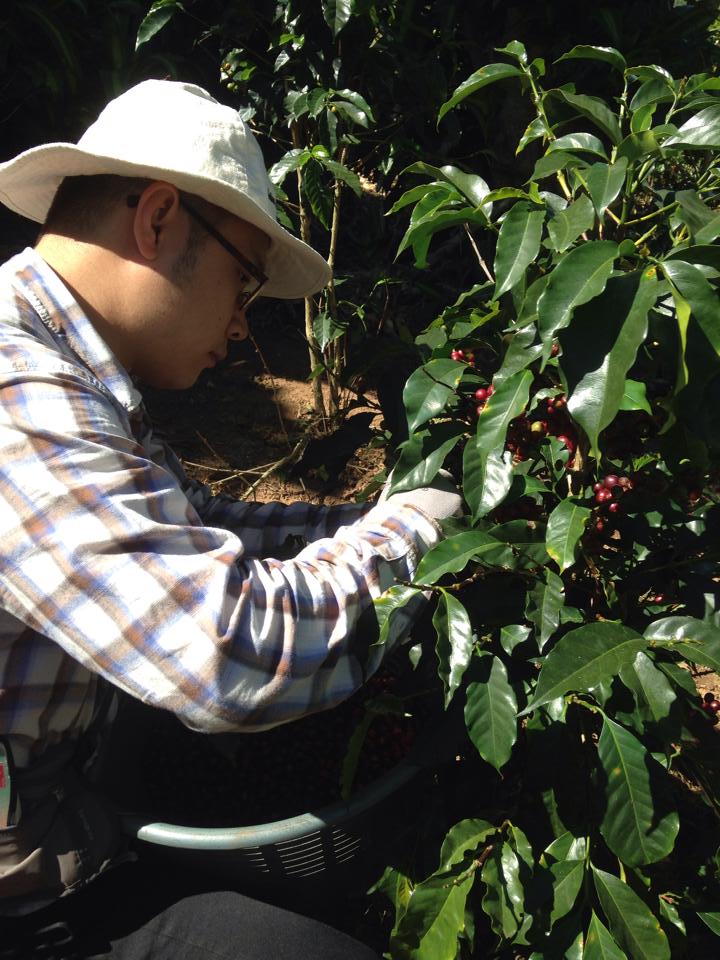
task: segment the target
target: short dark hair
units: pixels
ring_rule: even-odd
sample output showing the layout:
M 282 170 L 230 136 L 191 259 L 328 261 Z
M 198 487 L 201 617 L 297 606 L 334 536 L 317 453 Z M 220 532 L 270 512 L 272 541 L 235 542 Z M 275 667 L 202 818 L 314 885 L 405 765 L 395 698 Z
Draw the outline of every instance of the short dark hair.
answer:
M 128 196 L 141 194 L 153 181 L 152 179 L 109 175 L 83 175 L 63 178 L 50 207 L 41 233 L 53 232 L 80 240 L 91 240 L 103 220 L 115 206 L 126 203 Z M 182 282 L 192 270 L 196 262 L 198 253 L 208 236 L 205 230 L 195 220 L 191 218 L 187 245 L 173 268 L 173 279 L 177 282 Z M 211 223 L 217 223 L 226 214 L 221 209 L 197 196 L 180 191 L 181 197 L 189 202 Z

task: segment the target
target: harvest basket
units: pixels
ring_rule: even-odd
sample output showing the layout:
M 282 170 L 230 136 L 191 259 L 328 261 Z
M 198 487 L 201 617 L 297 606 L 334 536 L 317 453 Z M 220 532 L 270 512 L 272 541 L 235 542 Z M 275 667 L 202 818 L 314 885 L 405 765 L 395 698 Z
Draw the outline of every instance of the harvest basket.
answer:
M 357 789 L 349 799 L 299 811 L 294 816 L 239 826 L 202 826 L 185 822 L 169 822 L 138 807 L 126 780 L 122 819 L 124 832 L 152 856 L 166 858 L 249 888 L 290 889 L 301 886 L 305 892 L 315 887 L 362 888 L 377 863 L 378 850 L 384 855 L 412 831 L 417 803 L 413 802 L 423 777 L 429 778 L 433 770 L 454 758 L 464 731 L 461 714 L 453 710 L 427 721 L 406 756 L 378 778 Z M 127 716 L 123 718 L 117 740 L 125 758 L 117 757 L 111 767 L 127 771 L 132 765 L 126 756 L 143 737 L 149 708 L 134 702 L 125 705 Z M 136 796 L 142 795 L 143 787 L 139 782 Z

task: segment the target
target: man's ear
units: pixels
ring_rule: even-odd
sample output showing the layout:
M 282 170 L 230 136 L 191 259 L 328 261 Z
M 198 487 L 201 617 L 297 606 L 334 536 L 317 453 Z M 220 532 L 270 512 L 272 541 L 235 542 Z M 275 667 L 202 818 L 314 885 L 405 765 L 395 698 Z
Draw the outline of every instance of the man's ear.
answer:
M 180 207 L 178 189 L 171 184 L 156 180 L 143 191 L 134 210 L 133 234 L 138 251 L 145 260 L 157 260 L 165 246 L 173 245 L 171 235 L 177 226 Z

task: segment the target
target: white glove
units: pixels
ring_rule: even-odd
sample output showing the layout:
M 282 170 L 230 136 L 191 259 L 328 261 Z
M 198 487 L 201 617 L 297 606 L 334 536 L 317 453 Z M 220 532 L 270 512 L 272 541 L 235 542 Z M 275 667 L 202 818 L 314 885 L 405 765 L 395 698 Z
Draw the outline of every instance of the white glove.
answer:
M 418 488 L 388 495 L 388 490 L 392 481 L 392 472 L 377 502 L 382 503 L 404 505 L 409 504 L 422 511 L 428 517 L 435 520 L 441 520 L 451 517 L 460 517 L 463 513 L 463 502 L 462 497 L 450 473 L 441 469 L 430 486 Z

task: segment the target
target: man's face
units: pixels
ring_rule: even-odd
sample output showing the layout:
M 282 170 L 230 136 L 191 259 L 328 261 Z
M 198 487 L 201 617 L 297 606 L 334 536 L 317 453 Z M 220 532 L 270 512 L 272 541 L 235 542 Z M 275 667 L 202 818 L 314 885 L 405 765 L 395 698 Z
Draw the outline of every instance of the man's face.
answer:
M 180 255 L 158 295 L 157 311 L 152 322 L 148 325 L 141 355 L 133 365 L 133 372 L 149 385 L 169 389 L 186 389 L 194 384 L 202 370 L 213 367 L 226 356 L 228 339 L 244 339 L 248 333 L 246 313 L 239 305 L 242 292 L 254 283 L 238 261 L 212 237 L 208 235 L 200 238 L 199 248 L 189 257 Z M 267 236 L 250 224 L 233 217 L 229 217 L 216 225 L 219 232 L 249 260 L 262 269 L 269 243 Z

